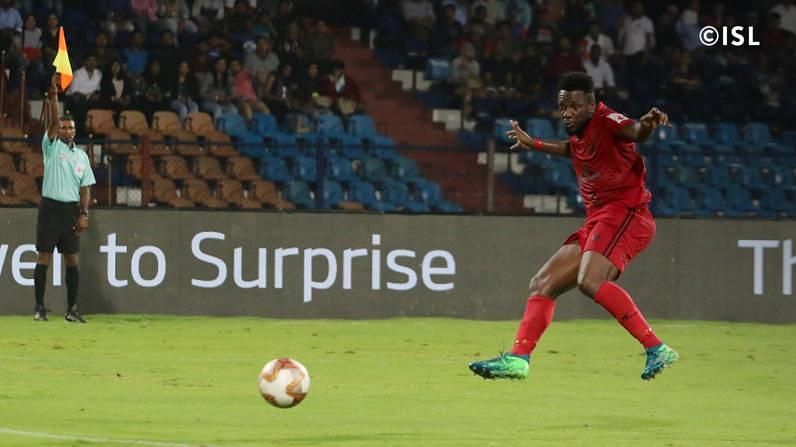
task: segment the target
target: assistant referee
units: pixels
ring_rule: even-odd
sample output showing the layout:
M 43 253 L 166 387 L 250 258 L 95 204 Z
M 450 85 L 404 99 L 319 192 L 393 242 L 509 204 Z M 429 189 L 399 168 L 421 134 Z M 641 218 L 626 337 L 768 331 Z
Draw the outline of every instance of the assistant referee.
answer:
M 77 308 L 77 296 L 79 280 L 78 266 L 79 236 L 89 225 L 89 206 L 91 195 L 90 186 L 96 183 L 87 154 L 73 144 L 76 130 L 73 118 L 60 116 L 58 97 L 59 74 L 52 77 L 49 96 L 46 106 L 49 110 L 45 117 L 47 124 L 47 131 L 42 140 L 44 171 L 42 198 L 39 208 L 36 229 L 38 258 L 34 273 L 35 297 L 36 302 L 34 320 L 39 321 L 47 321 L 47 311 L 44 305 L 44 298 L 48 268 L 51 262 L 53 250 L 57 247 L 60 253 L 64 255 L 66 267 L 65 280 L 67 291 L 67 308 L 64 321 L 86 323 Z

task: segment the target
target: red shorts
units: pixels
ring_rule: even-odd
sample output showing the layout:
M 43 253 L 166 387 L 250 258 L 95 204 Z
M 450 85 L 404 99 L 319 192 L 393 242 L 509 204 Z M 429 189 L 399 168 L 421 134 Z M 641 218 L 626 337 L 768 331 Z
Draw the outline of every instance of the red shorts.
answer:
M 585 224 L 567 238 L 564 245 L 578 241 L 582 252 L 591 250 L 601 254 L 610 260 L 620 273 L 623 272 L 628 263 L 649 245 L 656 231 L 656 225 L 652 215 L 646 205 L 633 208 L 629 208 L 623 204 L 619 203 L 604 206 L 587 217 Z

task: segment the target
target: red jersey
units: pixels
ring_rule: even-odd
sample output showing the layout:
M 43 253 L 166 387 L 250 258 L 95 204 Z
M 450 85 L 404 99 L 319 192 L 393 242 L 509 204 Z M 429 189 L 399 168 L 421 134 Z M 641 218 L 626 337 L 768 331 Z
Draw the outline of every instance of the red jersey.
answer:
M 570 154 L 573 166 L 578 180 L 579 189 L 588 215 L 609 203 L 622 203 L 630 208 L 649 203 L 651 199 L 651 194 L 645 185 L 646 175 L 646 168 L 642 158 L 636 149 L 635 143 L 621 138 L 619 132 L 622 128 L 633 124 L 634 120 L 612 110 L 603 103 L 599 102 L 591 119 L 584 129 L 581 136 L 569 136 Z

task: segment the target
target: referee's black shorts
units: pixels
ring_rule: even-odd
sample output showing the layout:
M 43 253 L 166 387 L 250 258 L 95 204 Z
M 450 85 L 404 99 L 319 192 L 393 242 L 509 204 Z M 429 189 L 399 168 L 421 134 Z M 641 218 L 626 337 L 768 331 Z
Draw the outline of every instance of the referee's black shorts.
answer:
M 42 198 L 39 208 L 37 222 L 37 238 L 36 247 L 38 252 L 52 253 L 57 246 L 59 253 L 66 255 L 77 254 L 79 250 L 79 236 L 73 231 L 79 217 L 79 208 L 77 202 L 62 202 L 46 198 Z

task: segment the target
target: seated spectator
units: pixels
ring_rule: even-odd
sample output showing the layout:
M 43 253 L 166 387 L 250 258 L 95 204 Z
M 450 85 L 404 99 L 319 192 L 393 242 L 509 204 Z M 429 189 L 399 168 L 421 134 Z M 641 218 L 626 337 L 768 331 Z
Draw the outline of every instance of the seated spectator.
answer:
M 334 60 L 332 63 L 332 71 L 328 78 L 322 83 L 321 94 L 329 98 L 332 103 L 332 110 L 340 115 L 345 116 L 362 111 L 362 106 L 360 92 L 358 85 L 353 79 L 345 74 L 345 68 L 344 63 L 340 60 Z
M 472 110 L 471 104 L 473 94 L 480 90 L 482 86 L 481 76 L 481 68 L 479 63 L 475 57 L 475 48 L 470 42 L 466 42 L 461 46 L 460 55 L 452 61 L 450 73 L 450 82 L 454 90 L 455 94 L 461 98 L 463 114 L 469 117 Z
M 22 18 L 18 10 L 13 7 L 13 2 L 10 0 L 0 0 L 0 19 L 0 31 L 6 31 L 13 35 L 17 36 L 21 34 L 23 29 L 23 23 Z
M 42 30 L 37 25 L 35 16 L 29 14 L 25 19 L 21 42 L 22 49 L 26 60 L 30 63 L 41 59 L 42 35 Z
M 104 73 L 100 85 L 100 93 L 101 107 L 112 110 L 117 114 L 130 106 L 131 101 L 130 90 L 131 90 L 129 81 L 120 61 L 116 60 L 111 63 Z
M 273 38 L 276 34 L 276 30 L 275 26 L 271 21 L 267 13 L 262 13 L 257 15 L 254 25 L 253 30 L 254 35 L 259 36 L 265 36 Z
M 250 6 L 248 0 L 235 0 L 234 6 L 225 17 L 225 33 L 230 39 L 232 44 L 238 46 L 242 45 L 245 41 L 254 39 L 253 29 L 254 27 L 253 15 L 254 17 L 254 11 Z
M 444 8 L 444 15 L 436 24 L 432 40 L 432 46 L 434 55 L 448 59 L 454 57 L 457 51 L 457 45 L 463 34 L 464 28 L 455 18 L 455 5 L 448 4 Z
M 252 118 L 253 113 L 268 113 L 268 108 L 265 103 L 258 98 L 253 83 L 253 76 L 245 70 L 244 71 L 241 62 L 233 58 L 230 62 L 229 72 L 232 79 L 232 96 L 240 114 L 248 121 Z
M 65 103 L 75 119 L 76 127 L 80 133 L 85 132 L 85 119 L 88 110 L 99 105 L 100 99 L 100 88 L 102 77 L 102 73 L 96 66 L 96 57 L 90 55 L 86 57 L 83 65 L 73 73 L 73 78 L 65 96 Z
M 114 48 L 109 46 L 109 36 L 107 32 L 100 30 L 95 37 L 95 48 L 92 50 L 97 59 L 97 67 L 104 71 L 107 70 L 114 61 L 120 60 L 119 52 Z
M 166 109 L 167 105 L 168 91 L 167 93 L 168 83 L 164 78 L 164 74 L 162 73 L 160 63 L 156 61 L 151 61 L 143 78 L 144 82 L 143 87 L 143 94 L 134 99 L 134 108 L 143 111 L 149 121 L 156 111 Z
M 42 60 L 45 66 L 51 66 L 57 52 L 58 48 L 59 30 L 60 26 L 58 17 L 54 14 L 50 14 L 47 19 L 46 27 L 43 31 L 41 39 L 42 41 Z
M 289 24 L 298 20 L 299 19 L 293 9 L 293 0 L 279 0 L 276 9 L 272 16 L 272 22 L 275 27 L 277 35 L 282 35 L 286 33 L 286 30 Z
M 159 21 L 159 25 L 161 29 L 171 31 L 174 36 L 179 36 L 182 34 L 194 34 L 198 33 L 198 28 L 194 22 L 190 19 L 190 11 L 185 0 L 160 0 L 160 6 L 158 11 Z
M 317 63 L 312 62 L 308 64 L 304 74 L 299 79 L 295 93 L 296 108 L 312 116 L 315 109 L 315 98 L 320 96 L 321 93 L 322 79 L 319 73 L 319 67 Z
M 195 76 L 191 73 L 189 65 L 186 61 L 182 61 L 178 64 L 176 75 L 171 80 L 168 88 L 170 104 L 171 108 L 177 112 L 182 122 L 189 113 L 198 112 L 199 110 L 198 106 L 194 99 L 199 97 L 198 87 Z
M 200 34 L 207 34 L 212 30 L 215 23 L 222 23 L 225 15 L 224 0 L 194 0 L 191 13 L 191 17 L 197 25 Z
M 402 11 L 402 15 L 408 26 L 408 29 L 411 36 L 421 42 L 429 43 L 433 30 L 434 23 L 436 19 L 432 3 L 428 0 L 402 0 L 401 5 Z
M 480 15 L 476 11 L 480 8 L 484 8 L 485 13 L 484 20 L 489 24 L 493 26 L 499 22 L 505 19 L 506 7 L 504 0 L 475 0 L 471 6 L 471 14 L 476 17 Z
M 268 72 L 275 72 L 278 68 L 280 63 L 280 59 L 272 50 L 272 42 L 270 38 L 262 36 L 257 39 L 255 51 L 248 54 L 245 59 L 244 66 L 247 71 L 253 75 L 261 71 Z
M 261 98 L 267 105 L 272 114 L 276 117 L 279 122 L 283 122 L 288 112 L 292 107 L 295 84 L 293 77 L 293 67 L 289 62 L 281 65 L 277 72 L 268 74 L 264 84 L 261 89 Z
M 182 59 L 182 54 L 180 50 L 176 45 L 176 41 L 173 33 L 169 30 L 165 30 L 161 32 L 160 45 L 154 50 L 153 50 L 151 59 L 158 62 L 162 68 L 169 67 L 173 67 L 174 64 Z
M 149 52 L 143 47 L 144 41 L 144 34 L 140 31 L 132 32 L 130 46 L 122 51 L 123 56 L 124 56 L 126 72 L 131 75 L 142 75 L 149 63 Z
M 147 35 L 150 23 L 156 23 L 158 19 L 158 8 L 159 10 L 158 0 L 130 0 L 130 3 L 132 11 L 132 18 L 137 28 Z
M 238 113 L 236 108 L 232 101 L 232 85 L 227 66 L 226 58 L 220 57 L 213 63 L 213 70 L 203 76 L 199 79 L 199 95 L 201 99 L 201 109 L 211 114 L 216 120 L 226 113 Z
M 317 20 L 312 32 L 307 40 L 305 57 L 307 62 L 318 62 L 322 71 L 328 69 L 332 59 L 335 45 L 334 39 L 325 21 L 323 20 Z

